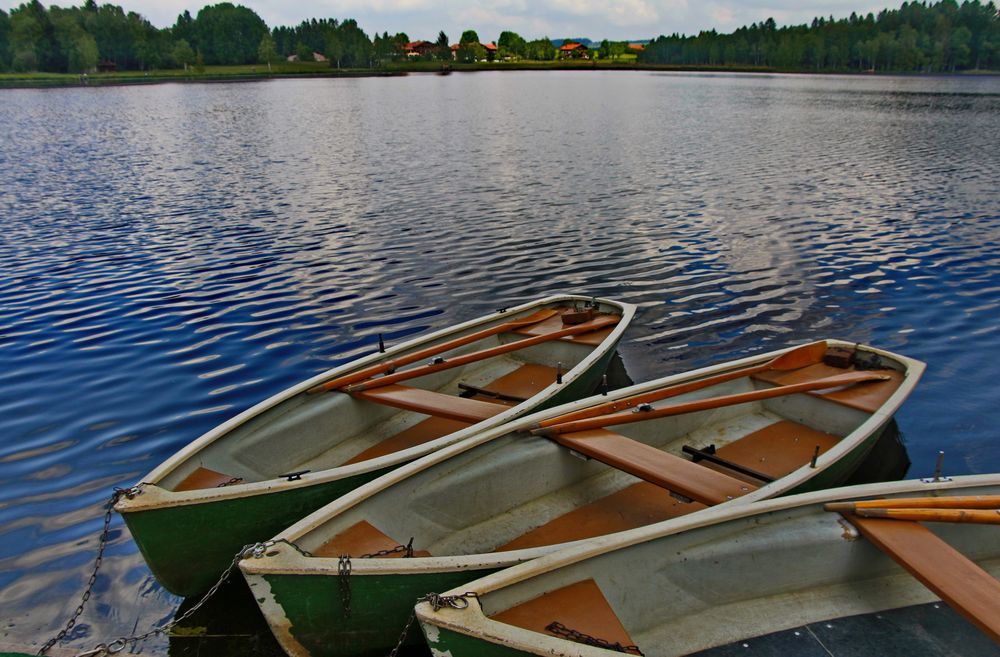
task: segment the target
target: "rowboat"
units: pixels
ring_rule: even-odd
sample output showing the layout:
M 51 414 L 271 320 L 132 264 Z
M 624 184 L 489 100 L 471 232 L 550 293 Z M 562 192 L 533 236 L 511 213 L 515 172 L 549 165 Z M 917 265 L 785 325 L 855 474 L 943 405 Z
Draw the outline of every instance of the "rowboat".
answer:
M 594 391 L 636 309 L 629 304 L 570 295 L 556 295 L 443 329 L 319 374 L 269 398 L 194 440 L 142 479 L 140 484 L 118 499 L 116 505 L 156 579 L 169 591 L 184 596 L 199 594 L 211 586 L 243 546 L 263 541 L 344 493 L 403 464 L 506 423 L 539 408 L 579 398 Z
M 460 586 L 419 604 L 415 610 L 433 655 L 450 657 L 548 655 L 587 657 L 625 653 L 661 657 L 685 655 L 812 623 L 931 602 L 941 598 L 1000 644 L 1000 526 L 969 521 L 978 512 L 1000 521 L 1000 474 L 863 485 L 766 500 L 750 505 L 735 505 L 592 541 Z M 911 519 L 890 518 L 883 511 L 903 506 L 912 512 L 915 505 L 925 512 L 964 511 L 967 521 L 957 522 L 946 513 L 909 514 Z M 876 517 L 856 515 L 855 507 L 882 508 Z
M 266 548 L 238 563 L 275 635 L 290 655 L 384 654 L 397 640 L 417 598 L 598 536 L 786 493 L 838 485 L 856 469 L 920 377 L 923 363 L 875 348 L 831 340 L 755 356 L 646 383 L 536 413 L 425 457 L 352 491 L 277 535 Z M 420 642 L 414 631 L 404 641 Z

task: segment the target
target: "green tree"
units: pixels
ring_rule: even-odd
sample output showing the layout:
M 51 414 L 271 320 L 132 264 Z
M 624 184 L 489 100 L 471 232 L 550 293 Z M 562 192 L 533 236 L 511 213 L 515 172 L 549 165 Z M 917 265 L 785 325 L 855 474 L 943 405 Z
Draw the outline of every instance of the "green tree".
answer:
M 435 54 L 438 59 L 442 61 L 447 61 L 451 60 L 451 52 L 448 37 L 444 31 L 440 31 L 437 39 L 435 43 Z
M 549 61 L 555 59 L 557 51 L 551 40 L 547 37 L 542 38 L 526 43 L 525 52 L 525 57 L 532 60 L 545 61 Z
M 462 34 L 459 43 L 460 45 L 471 44 L 479 44 L 480 40 L 476 31 L 474 30 L 465 30 Z
M 273 63 L 278 61 L 278 55 L 273 38 L 270 33 L 266 33 L 262 38 L 258 47 L 258 59 L 260 63 L 266 63 L 270 72 Z
M 6 12 L 0 9 L 0 72 L 5 71 L 9 68 L 10 34 L 10 22 L 9 17 Z
M 257 49 L 263 36 L 269 31 L 263 20 L 253 11 L 245 7 L 225 2 L 216 5 L 204 7 L 199 11 L 194 25 L 197 46 L 207 63 L 229 65 L 254 63 L 257 59 Z
M 186 39 L 180 39 L 175 43 L 171 53 L 171 57 L 175 64 L 182 67 L 186 70 L 190 66 L 194 64 L 196 60 L 196 55 L 194 50 Z
M 315 61 L 314 50 L 308 45 L 300 41 L 297 45 L 295 53 L 299 61 Z
M 34 17 L 26 12 L 14 11 L 10 15 L 10 38 L 11 68 L 16 71 L 30 71 L 39 70 L 40 58 L 38 52 L 43 35 L 42 27 Z
M 517 33 L 510 31 L 502 31 L 497 41 L 497 46 L 501 57 L 527 58 L 528 54 L 527 42 Z

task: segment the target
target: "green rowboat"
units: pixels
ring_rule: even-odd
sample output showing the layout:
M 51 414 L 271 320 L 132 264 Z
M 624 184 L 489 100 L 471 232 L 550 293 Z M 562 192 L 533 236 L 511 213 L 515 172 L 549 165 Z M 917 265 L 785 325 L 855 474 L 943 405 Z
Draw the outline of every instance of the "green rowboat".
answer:
M 558 294 L 426 335 L 315 376 L 256 405 L 192 442 L 150 473 L 115 504 L 157 580 L 168 590 L 183 597 L 202 593 L 213 584 L 243 546 L 263 541 L 334 499 L 403 464 L 474 436 L 535 410 L 579 398 L 597 387 L 617 344 L 636 311 L 631 304 Z
M 290 655 L 386 654 L 406 624 L 413 601 L 423 596 L 596 537 L 756 500 L 841 483 L 858 466 L 922 374 L 923 363 L 881 350 L 832 340 L 756 356 L 646 383 L 536 413 L 415 461 L 358 488 L 293 525 L 239 565 L 280 644 Z M 421 642 L 418 632 L 410 632 L 407 642 Z

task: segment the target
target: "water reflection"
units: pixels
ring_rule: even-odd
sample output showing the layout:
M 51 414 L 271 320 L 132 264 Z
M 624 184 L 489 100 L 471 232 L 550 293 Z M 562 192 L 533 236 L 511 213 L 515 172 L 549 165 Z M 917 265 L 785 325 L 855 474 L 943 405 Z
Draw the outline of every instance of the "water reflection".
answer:
M 630 376 L 642 380 L 825 336 L 868 342 L 930 362 L 927 374 L 899 416 L 916 476 L 931 474 L 940 448 L 949 474 L 1000 470 L 993 428 L 1000 424 L 995 369 L 983 355 L 998 350 L 1000 200 L 994 181 L 1000 165 L 1000 82 L 995 78 L 915 78 L 526 72 L 359 80 L 289 80 L 231 85 L 164 85 L 126 88 L 4 91 L 0 111 L 0 264 L 0 482 L 0 577 L 5 639 L 30 642 L 55 633 L 84 586 L 110 488 L 131 484 L 188 441 L 240 410 L 316 372 L 373 350 L 379 332 L 391 342 L 556 291 L 578 291 L 636 302 L 641 309 L 620 350 Z M 173 615 L 179 601 L 157 587 L 116 519 L 99 600 L 87 613 L 76 644 L 132 632 Z M 162 655 L 168 644 L 152 642 L 144 650 Z

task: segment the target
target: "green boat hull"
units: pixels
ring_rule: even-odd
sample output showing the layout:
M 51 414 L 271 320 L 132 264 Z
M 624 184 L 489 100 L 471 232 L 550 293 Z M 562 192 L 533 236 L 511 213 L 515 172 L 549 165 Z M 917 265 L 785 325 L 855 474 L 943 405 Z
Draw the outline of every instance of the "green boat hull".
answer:
M 170 592 L 185 597 L 200 595 L 211 587 L 243 546 L 268 540 L 299 520 L 354 489 L 404 464 L 400 463 L 382 469 L 324 483 L 310 484 L 279 492 L 268 492 L 242 497 L 122 513 L 126 524 L 155 578 Z M 591 367 L 546 401 L 530 411 L 539 410 L 579 399 L 595 389 L 615 352 L 613 346 Z
M 151 571 L 159 583 L 172 593 L 185 597 L 197 595 L 208 590 L 231 563 L 243 546 L 268 540 L 290 525 L 326 504 L 389 470 L 385 469 L 321 484 L 309 485 L 280 492 L 267 493 L 224 500 L 123 513 L 123 518 Z
M 279 641 L 290 654 L 300 654 L 303 649 L 312 657 L 338 657 L 344 655 L 385 655 L 396 645 L 408 623 L 411 624 L 402 645 L 411 646 L 422 645 L 425 641 L 411 616 L 416 601 L 429 593 L 445 591 L 491 573 L 497 569 L 481 569 L 434 573 L 367 575 L 350 575 L 345 583 L 336 575 L 296 575 L 274 574 L 264 575 L 273 603 L 281 608 L 284 618 L 280 621 L 268 617 L 271 627 Z M 267 595 L 253 578 L 249 578 L 252 593 L 258 600 Z M 344 590 L 348 585 L 350 592 L 348 597 Z M 349 607 L 349 616 L 345 609 L 345 601 Z

